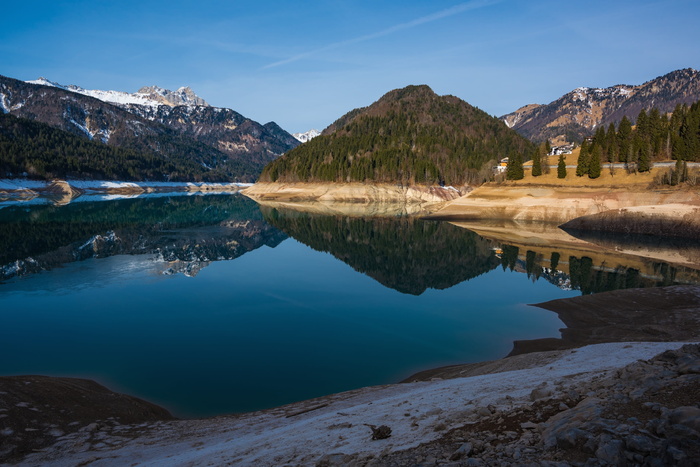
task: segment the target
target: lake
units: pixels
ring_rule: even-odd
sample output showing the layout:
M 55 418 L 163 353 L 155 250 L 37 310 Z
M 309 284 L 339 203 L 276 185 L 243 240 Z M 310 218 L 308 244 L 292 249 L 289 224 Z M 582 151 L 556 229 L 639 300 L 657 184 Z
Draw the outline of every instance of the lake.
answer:
M 162 405 L 179 417 L 198 417 L 261 409 L 369 385 L 394 383 L 418 371 L 446 365 L 502 358 L 512 350 L 514 341 L 558 336 L 562 324 L 555 314 L 527 304 L 620 288 L 698 282 L 697 270 L 647 258 L 603 255 L 546 244 L 530 247 L 452 224 L 401 216 L 374 218 L 306 213 L 260 206 L 240 194 L 197 196 L 161 196 L 93 202 L 88 196 L 64 206 L 41 203 L 0 204 L 0 375 L 36 374 L 84 377 Z

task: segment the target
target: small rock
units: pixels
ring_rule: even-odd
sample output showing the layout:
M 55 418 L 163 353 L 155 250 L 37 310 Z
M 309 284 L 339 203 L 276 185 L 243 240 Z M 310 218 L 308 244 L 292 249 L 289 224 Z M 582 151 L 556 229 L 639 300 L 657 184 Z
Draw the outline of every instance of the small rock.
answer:
M 685 355 L 677 360 L 678 368 L 678 373 L 683 374 L 695 374 L 700 373 L 700 360 L 691 355 Z
M 472 451 L 473 445 L 468 442 L 463 444 L 450 456 L 450 460 L 456 461 L 463 458 L 468 456 Z
M 89 432 L 96 431 L 98 428 L 99 427 L 97 423 L 90 423 L 90 424 L 84 427 L 83 427 L 81 431 L 85 431 Z
M 317 467 L 323 467 L 344 466 L 351 462 L 353 458 L 352 456 L 342 453 L 335 453 L 333 454 L 328 454 L 322 457 L 316 464 Z
M 625 439 L 625 443 L 627 448 L 638 453 L 650 453 L 654 452 L 656 448 L 652 440 L 645 436 L 635 434 L 630 436 Z
M 600 445 L 596 451 L 595 454 L 598 459 L 604 463 L 610 465 L 623 465 L 625 460 L 623 449 L 623 443 L 621 440 L 613 439 Z
M 385 425 L 380 425 L 382 426 L 377 427 L 373 425 L 366 425 L 372 429 L 372 435 L 371 440 L 380 440 L 389 438 L 391 435 L 391 428 Z
M 533 389 L 530 395 L 530 400 L 533 401 L 539 400 L 544 398 L 549 397 L 552 395 L 552 391 L 550 388 L 546 387 L 540 387 Z
M 520 425 L 522 429 L 532 430 L 537 429 L 538 426 L 539 425 L 530 421 L 529 421 L 527 422 L 521 423 L 521 425 Z
M 684 406 L 671 410 L 668 414 L 668 419 L 671 424 L 681 424 L 694 430 L 700 432 L 700 408 L 692 406 Z

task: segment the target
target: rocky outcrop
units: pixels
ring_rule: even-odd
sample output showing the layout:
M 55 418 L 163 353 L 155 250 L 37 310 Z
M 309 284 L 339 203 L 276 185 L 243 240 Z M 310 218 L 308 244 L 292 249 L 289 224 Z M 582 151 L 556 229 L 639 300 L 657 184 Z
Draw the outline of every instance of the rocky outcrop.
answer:
M 618 465 L 696 465 L 700 460 L 700 409 L 695 395 L 700 388 L 700 346 L 694 344 L 675 350 L 670 350 L 650 360 L 633 363 L 605 377 L 571 385 L 557 381 L 544 381 L 530 392 L 530 402 L 511 401 L 511 406 L 486 406 L 474 421 L 449 432 L 438 441 L 424 444 L 416 448 L 379 457 L 377 465 L 463 465 L 476 466 L 499 465 L 578 465 L 595 466 Z M 341 465 L 330 462 L 325 465 Z

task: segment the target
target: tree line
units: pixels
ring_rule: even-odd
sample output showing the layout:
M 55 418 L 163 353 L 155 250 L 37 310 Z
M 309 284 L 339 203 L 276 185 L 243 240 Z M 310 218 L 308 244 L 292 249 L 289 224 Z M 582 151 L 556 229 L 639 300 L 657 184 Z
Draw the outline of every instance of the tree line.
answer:
M 687 176 L 687 166 L 684 162 L 700 160 L 700 101 L 689 106 L 678 104 L 670 116 L 661 113 L 655 108 L 648 112 L 644 109 L 639 112 L 635 127 L 625 115 L 616 127 L 613 122 L 607 128 L 600 126 L 592 137 L 583 140 L 577 161 L 576 176 L 594 179 L 600 177 L 604 163 L 624 163 L 629 172 L 649 172 L 655 160 L 676 160 L 676 167 L 671 171 L 670 184 L 682 183 Z M 516 157 L 508 163 L 507 178 L 513 180 L 523 179 L 522 160 Z M 544 168 L 541 164 L 545 142 L 532 154 L 533 166 L 532 176 L 541 176 Z M 564 156 L 560 154 L 557 167 L 558 178 L 566 178 L 566 167 Z
M 205 154 L 211 165 L 216 165 L 213 169 L 198 162 L 203 156 L 199 142 L 188 145 L 167 135 L 154 136 L 153 146 L 161 148 L 161 152 L 145 151 L 139 147 L 112 146 L 58 129 L 43 123 L 7 114 L 0 114 L 0 176 L 6 177 L 26 175 L 33 178 L 44 179 L 72 177 L 78 178 L 118 180 L 189 181 L 230 181 L 235 174 L 242 173 L 238 163 L 233 161 L 217 161 Z M 222 160 L 226 155 L 216 153 Z

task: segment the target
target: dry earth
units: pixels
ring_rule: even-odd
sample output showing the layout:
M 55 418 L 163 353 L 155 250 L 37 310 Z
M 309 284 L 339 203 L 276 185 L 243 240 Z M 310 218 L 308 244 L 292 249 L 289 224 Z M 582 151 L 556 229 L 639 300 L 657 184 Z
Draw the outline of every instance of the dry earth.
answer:
M 405 186 L 394 184 L 333 183 L 326 184 L 313 183 L 257 183 L 241 192 L 247 196 L 260 201 L 295 202 L 320 201 L 369 204 L 370 203 L 434 204 L 456 199 L 464 193 L 453 187 L 425 186 L 418 185 L 410 186 Z
M 578 187 L 562 187 L 486 184 L 474 190 L 468 194 L 447 204 L 444 208 L 430 215 L 429 218 L 447 220 L 475 220 L 498 219 L 561 223 L 583 216 L 623 208 L 657 206 L 657 212 L 664 212 L 670 217 L 677 215 L 673 207 L 680 205 L 700 207 L 700 193 L 692 190 L 649 190 Z

